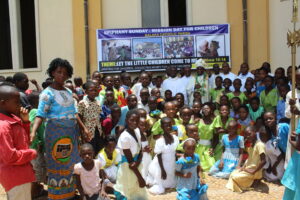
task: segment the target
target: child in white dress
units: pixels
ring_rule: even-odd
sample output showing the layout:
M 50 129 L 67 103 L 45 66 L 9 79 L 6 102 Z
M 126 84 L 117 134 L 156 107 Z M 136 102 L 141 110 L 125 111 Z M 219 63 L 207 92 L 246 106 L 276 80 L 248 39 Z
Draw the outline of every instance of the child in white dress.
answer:
M 136 109 L 128 111 L 126 115 L 126 121 L 127 127 L 121 134 L 118 140 L 117 148 L 120 150 L 121 158 L 118 169 L 117 176 L 116 184 L 114 186 L 114 192 L 116 196 L 116 199 L 133 199 L 144 200 L 148 199 L 147 192 L 145 188 L 146 184 L 140 172 L 142 168 L 141 163 L 142 158 L 141 139 L 141 134 L 138 128 L 139 116 Z
M 175 157 L 176 149 L 179 143 L 178 137 L 172 134 L 172 121 L 169 117 L 164 117 L 161 121 L 161 127 L 163 130 L 163 135 L 159 138 L 156 141 L 154 152 L 156 154 L 153 160 L 149 166 L 149 170 L 147 179 L 147 183 L 152 187 L 148 190 L 154 194 L 160 194 L 164 193 L 166 188 L 175 188 L 176 184 L 175 173 Z

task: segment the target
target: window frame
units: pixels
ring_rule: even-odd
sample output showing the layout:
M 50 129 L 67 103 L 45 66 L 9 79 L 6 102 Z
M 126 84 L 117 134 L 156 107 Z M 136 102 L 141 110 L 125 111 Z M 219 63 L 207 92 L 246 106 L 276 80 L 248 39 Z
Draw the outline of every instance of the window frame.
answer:
M 35 13 L 36 41 L 37 67 L 25 68 L 23 66 L 22 44 L 21 22 L 20 15 L 20 1 L 22 0 L 9 0 L 9 13 L 10 23 L 11 41 L 12 65 L 12 69 L 4 69 L 0 70 L 0 73 L 26 72 L 37 72 L 42 71 L 41 64 L 40 40 L 40 36 L 39 15 L 39 4 L 38 0 L 34 0 L 35 8 L 34 7 Z

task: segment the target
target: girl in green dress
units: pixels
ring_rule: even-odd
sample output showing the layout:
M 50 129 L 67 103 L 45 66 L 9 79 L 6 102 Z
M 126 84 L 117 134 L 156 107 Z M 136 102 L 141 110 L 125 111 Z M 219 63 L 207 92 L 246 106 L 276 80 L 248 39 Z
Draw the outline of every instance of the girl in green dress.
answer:
M 214 136 L 213 143 L 214 155 L 214 159 L 216 160 L 220 160 L 223 150 L 223 148 L 221 142 L 222 136 L 227 133 L 227 128 L 230 121 L 235 120 L 229 116 L 229 106 L 227 105 L 221 105 L 220 110 L 220 115 L 217 116 L 214 120 L 213 125 L 214 123 L 215 133 L 216 133 Z
M 209 103 L 205 103 L 202 108 L 203 118 L 201 119 L 200 120 L 198 124 L 198 128 L 200 139 L 198 143 L 199 143 L 199 147 L 198 147 L 201 164 L 202 167 L 204 171 L 209 171 L 212 166 L 214 165 L 215 161 L 214 157 L 213 156 L 212 142 L 214 134 L 214 130 L 213 115 L 211 107 Z

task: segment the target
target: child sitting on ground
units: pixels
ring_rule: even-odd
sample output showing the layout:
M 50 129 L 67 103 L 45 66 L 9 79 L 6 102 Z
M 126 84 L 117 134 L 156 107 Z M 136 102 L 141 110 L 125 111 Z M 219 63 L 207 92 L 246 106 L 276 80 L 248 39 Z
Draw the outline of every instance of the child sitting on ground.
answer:
M 243 192 L 243 190 L 246 190 L 250 188 L 254 181 L 262 178 L 262 174 L 263 168 L 266 163 L 265 148 L 265 144 L 260 141 L 257 140 L 257 136 L 256 134 L 255 127 L 251 126 L 245 129 L 245 141 L 249 140 L 252 145 L 253 146 L 248 149 L 248 152 L 249 156 L 242 168 L 234 170 L 231 174 L 229 178 L 229 180 L 226 186 L 229 189 L 235 192 Z
M 86 143 L 81 146 L 80 153 L 80 155 L 83 161 L 74 165 L 74 172 L 77 184 L 77 187 L 80 193 L 80 198 L 83 199 L 84 197 L 88 200 L 92 200 L 99 199 L 99 200 L 107 198 L 107 195 L 105 191 L 105 185 L 107 184 L 102 181 L 102 185 L 100 182 L 101 182 L 102 174 L 104 174 L 100 171 L 103 166 L 103 164 L 98 160 L 94 160 L 94 151 L 92 145 L 88 143 Z
M 239 168 L 241 167 L 242 159 L 242 155 L 244 147 L 244 137 L 237 134 L 237 126 L 238 126 L 237 122 L 233 120 L 234 121 L 230 121 L 227 129 L 228 133 L 228 134 L 222 136 L 223 153 L 221 159 L 222 160 L 217 161 L 210 171 L 210 175 L 212 175 L 219 178 L 223 178 L 227 179 L 230 175 L 230 174 L 235 168 Z
M 200 173 L 203 174 L 201 169 L 199 156 L 195 153 L 195 149 L 197 144 L 195 140 L 191 138 L 186 139 L 183 144 L 184 153 L 183 157 L 179 158 L 176 162 L 175 170 L 177 171 L 175 173 L 177 181 L 177 199 L 180 200 L 192 199 L 199 200 L 208 200 L 206 192 L 208 187 L 205 183 L 204 179 L 202 175 L 200 177 Z
M 116 149 L 116 140 L 114 136 L 106 136 L 105 140 L 104 141 L 104 147 L 99 153 L 97 157 L 100 162 L 102 162 L 102 168 L 104 169 L 105 175 L 105 179 L 108 179 L 111 183 L 115 183 L 116 182 L 117 170 L 117 165 L 120 160 L 120 154 L 118 149 Z M 112 184 L 108 185 L 111 186 L 111 185 Z

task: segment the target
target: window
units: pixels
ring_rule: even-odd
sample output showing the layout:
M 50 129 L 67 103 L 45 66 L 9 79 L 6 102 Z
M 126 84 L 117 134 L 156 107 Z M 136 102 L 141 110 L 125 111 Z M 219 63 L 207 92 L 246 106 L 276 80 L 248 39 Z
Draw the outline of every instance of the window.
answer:
M 37 59 L 36 38 L 35 17 L 35 7 L 34 0 L 29 0 L 23 1 L 25 0 L 20 0 L 20 9 L 21 19 L 22 39 L 22 46 L 23 64 L 23 68 L 36 68 L 37 66 Z
M 173 26 L 182 26 L 187 25 L 191 22 L 190 21 L 187 17 L 191 17 L 191 12 L 187 12 L 192 1 L 188 0 L 189 1 L 183 0 L 141 0 L 142 27 L 150 27 Z
M 12 64 L 11 45 L 11 41 L 10 26 L 10 22 L 8 8 L 9 8 L 8 1 L 10 0 L 1 0 L 0 3 L 0 45 L 0 69 L 12 69 Z
M 142 8 L 142 27 L 159 27 L 161 26 L 161 22 L 160 5 L 160 0 L 142 0 L 141 4 Z
M 187 14 L 186 10 L 187 8 L 186 4 L 186 0 L 168 0 L 169 21 L 169 26 L 182 26 L 187 25 Z
M 1 0 L 0 3 L 0 57 L 0 70 L 14 70 L 34 68 L 38 68 L 37 42 L 36 31 L 36 22 L 37 0 Z

